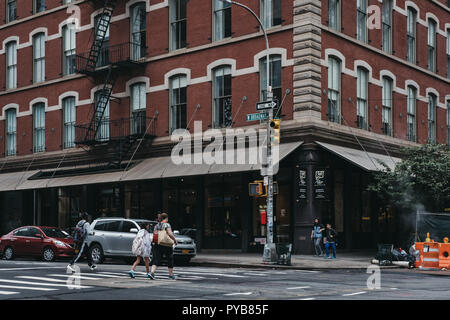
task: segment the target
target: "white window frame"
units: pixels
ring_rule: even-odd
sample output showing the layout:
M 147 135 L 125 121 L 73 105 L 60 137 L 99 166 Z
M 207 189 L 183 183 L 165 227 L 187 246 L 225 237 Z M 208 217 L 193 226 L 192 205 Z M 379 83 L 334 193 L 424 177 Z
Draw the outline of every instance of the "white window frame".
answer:
M 368 30 L 367 26 L 368 6 L 368 0 L 357 0 L 357 40 L 367 43 L 368 41 Z
M 33 36 L 33 83 L 45 82 L 45 45 L 46 47 L 45 34 L 43 33 L 39 33 Z
M 388 53 L 392 53 L 392 38 L 393 16 L 392 12 L 393 6 L 392 0 L 383 0 L 382 7 L 382 45 L 383 51 L 384 51 Z
M 328 27 L 338 31 L 341 31 L 341 0 L 328 0 Z
M 213 110 L 212 114 L 213 118 L 213 128 L 221 128 L 225 127 L 225 118 L 224 120 L 225 112 L 225 103 L 222 107 L 221 102 L 223 102 L 227 99 L 232 99 L 232 73 L 231 66 L 227 65 L 223 65 L 218 67 L 213 70 L 213 105 Z M 222 88 L 218 88 L 219 83 L 218 82 L 219 77 L 223 77 L 222 82 L 224 85 L 225 77 L 229 76 L 230 80 L 230 93 L 226 95 L 225 88 L 225 84 Z
M 170 33 L 169 40 L 170 42 L 169 47 L 171 51 L 178 50 L 187 47 L 187 0 L 170 0 L 169 15 L 170 13 L 169 26 L 169 35 Z M 177 7 L 177 3 L 182 4 L 183 2 L 186 7 L 186 17 L 178 16 Z M 185 34 L 184 35 L 185 39 L 183 44 L 182 39 L 182 35 L 180 30 L 180 35 L 177 34 L 181 25 L 184 25 L 184 30 Z
M 260 16 L 263 24 L 266 29 L 281 25 L 282 23 L 282 0 L 260 0 Z M 279 9 L 278 16 L 277 16 L 275 11 L 277 8 Z
M 74 74 L 76 71 L 76 30 L 74 24 L 68 24 L 63 27 L 63 74 L 65 75 Z
M 369 98 L 368 100 L 369 78 L 369 71 L 362 67 L 358 67 L 357 70 L 357 111 L 356 109 L 357 115 L 357 124 L 358 128 L 362 129 L 367 130 L 369 126 L 368 111 L 368 104 Z M 361 118 L 363 123 L 359 120 Z
M 328 121 L 332 122 L 341 123 L 341 67 L 342 63 L 340 59 L 330 56 L 328 59 Z M 335 107 L 332 111 L 330 107 L 331 102 L 335 102 Z
M 437 22 L 432 19 L 428 19 L 428 69 L 431 71 L 436 72 L 437 68 L 436 50 L 437 32 L 436 34 L 437 28 Z
M 146 6 L 145 2 L 138 2 L 131 7 L 130 29 L 131 55 L 132 59 L 137 60 L 145 57 L 146 53 Z M 139 19 L 143 18 L 143 20 Z
M 33 152 L 36 153 L 45 151 L 45 103 L 36 103 L 33 107 Z
M 5 116 L 6 122 L 5 126 L 6 136 L 6 156 L 13 156 L 17 154 L 17 110 L 13 108 L 12 108 L 5 111 Z
M 17 88 L 17 43 L 16 41 L 12 41 L 6 44 L 6 89 L 12 89 Z
M 393 83 L 394 83 L 392 79 L 388 77 L 383 77 L 382 80 L 382 131 L 384 135 L 393 136 L 393 123 L 392 118 L 393 112 Z
M 71 148 L 75 148 L 75 136 L 76 114 L 76 101 L 75 97 L 66 97 L 63 101 L 63 149 Z
M 437 96 L 433 95 L 434 94 L 429 94 L 428 99 L 428 141 L 431 142 L 436 142 L 436 122 L 437 102 Z
M 45 0 L 38 0 L 33 0 L 33 13 L 36 14 L 42 12 L 46 10 Z M 39 1 L 40 6 L 38 6 L 38 1 Z
M 169 104 L 170 106 L 169 115 L 169 119 L 170 135 L 177 129 L 186 129 L 187 123 L 187 79 L 186 75 L 176 75 L 170 78 Z M 178 117 L 183 111 L 184 108 L 185 127 L 180 123 L 181 119 Z M 181 102 L 181 90 L 186 90 L 185 94 L 186 100 Z
M 6 0 L 6 23 L 9 23 L 16 20 L 17 18 L 17 0 Z M 12 19 L 10 19 L 12 13 L 13 13 L 13 15 Z M 13 12 L 11 12 L 12 7 L 14 9 Z
M 416 117 L 417 111 L 416 113 L 417 107 L 417 92 L 418 92 L 416 88 L 412 86 L 408 86 L 407 89 L 407 119 L 406 117 L 407 124 L 406 122 L 407 128 L 407 138 L 409 141 L 416 142 L 417 138 L 417 122 Z M 410 123 L 412 126 L 412 130 L 409 129 Z
M 101 118 L 97 113 L 94 115 L 96 118 L 96 125 L 99 126 L 95 138 L 96 141 L 108 141 L 110 138 L 110 100 L 108 100 L 103 114 Z M 101 96 L 101 90 L 100 90 L 96 92 L 94 97 L 95 101 L 95 109 L 98 104 Z
M 232 7 L 231 3 L 225 2 L 220 1 L 222 0 L 212 0 L 213 6 L 213 11 L 212 15 L 213 19 L 213 41 L 219 41 L 225 39 L 230 38 L 232 34 L 231 29 L 232 28 L 231 7 Z M 229 34 L 226 33 L 227 29 L 227 24 L 226 26 L 227 19 L 226 19 L 228 12 L 229 10 Z
M 146 104 L 147 96 L 146 87 L 146 83 L 142 82 L 134 84 L 130 86 L 130 94 L 131 92 L 130 101 L 130 109 L 131 117 L 130 121 L 131 129 L 131 134 L 144 134 L 146 127 Z
M 411 63 L 416 64 L 417 62 L 416 56 L 417 48 L 416 40 L 417 34 L 417 12 L 414 8 L 410 7 L 408 7 L 407 12 L 407 60 Z

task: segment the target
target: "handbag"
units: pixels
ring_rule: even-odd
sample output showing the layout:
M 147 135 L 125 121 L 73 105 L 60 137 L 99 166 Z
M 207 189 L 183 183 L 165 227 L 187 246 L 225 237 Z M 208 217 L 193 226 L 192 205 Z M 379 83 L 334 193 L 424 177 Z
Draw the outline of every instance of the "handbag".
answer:
M 158 236 L 157 237 L 157 241 L 158 245 L 164 246 L 171 247 L 173 246 L 174 242 L 169 236 L 163 224 L 163 230 L 161 230 L 157 232 Z

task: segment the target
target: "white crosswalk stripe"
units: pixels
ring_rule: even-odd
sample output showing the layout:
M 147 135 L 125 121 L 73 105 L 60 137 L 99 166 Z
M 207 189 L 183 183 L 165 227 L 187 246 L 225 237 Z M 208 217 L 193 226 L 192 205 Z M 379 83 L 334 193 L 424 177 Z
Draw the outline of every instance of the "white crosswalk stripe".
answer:
M 66 284 L 54 283 L 48 283 L 24 281 L 18 280 L 0 279 L 0 282 L 11 283 L 16 284 L 27 285 L 46 286 L 63 287 L 67 287 L 67 285 Z M 90 288 L 92 287 L 84 286 L 80 286 L 80 288 Z
M 19 294 L 19 292 L 7 291 L 0 291 L 0 295 L 8 295 Z
M 84 280 L 99 280 L 102 278 L 89 277 L 80 275 L 72 274 L 74 275 L 68 274 L 50 274 L 47 276 L 56 277 L 75 277 Z
M 17 289 L 28 290 L 45 291 L 55 291 L 59 289 L 51 288 L 34 287 L 16 286 L 8 285 L 4 285 L 0 284 L 0 288 Z

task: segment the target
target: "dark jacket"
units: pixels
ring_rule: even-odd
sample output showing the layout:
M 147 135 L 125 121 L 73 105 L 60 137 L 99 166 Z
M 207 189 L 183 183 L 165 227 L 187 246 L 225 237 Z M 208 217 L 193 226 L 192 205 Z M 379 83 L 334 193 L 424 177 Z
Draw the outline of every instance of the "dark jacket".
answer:
M 334 229 L 330 228 L 331 229 L 327 229 L 325 230 L 327 241 L 327 242 L 331 242 L 329 243 L 335 242 L 337 237 L 337 233 Z

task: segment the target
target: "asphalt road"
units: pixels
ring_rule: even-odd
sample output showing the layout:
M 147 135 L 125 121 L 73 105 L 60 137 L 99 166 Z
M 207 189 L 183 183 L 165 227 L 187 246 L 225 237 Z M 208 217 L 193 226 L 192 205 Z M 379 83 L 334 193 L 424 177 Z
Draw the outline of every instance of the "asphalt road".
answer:
M 92 273 L 84 262 L 79 263 L 81 274 L 79 280 L 66 273 L 67 262 L 46 263 L 33 260 L 16 260 L 12 261 L 0 260 L 0 300 L 19 299 L 70 300 L 130 300 L 156 300 L 161 299 L 180 300 L 318 300 L 429 300 L 450 299 L 450 278 L 448 273 L 438 275 L 424 274 L 405 269 L 382 270 L 380 276 L 379 289 L 368 289 L 367 281 L 371 274 L 358 270 L 299 270 L 256 268 L 223 268 L 192 266 L 175 267 L 176 280 L 168 280 L 167 267 L 159 267 L 156 280 L 145 279 L 144 266 L 137 267 L 137 278 L 131 279 L 126 273 L 130 267 L 118 261 L 99 265 L 98 270 Z M 73 280 L 69 283 L 73 288 L 68 287 L 67 279 Z

